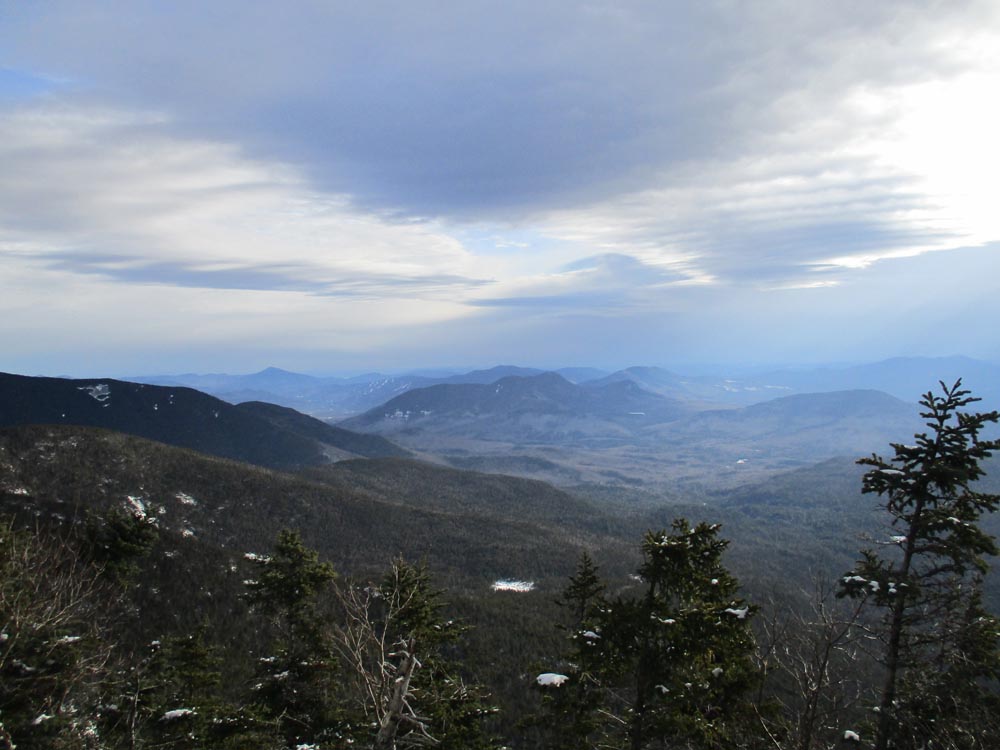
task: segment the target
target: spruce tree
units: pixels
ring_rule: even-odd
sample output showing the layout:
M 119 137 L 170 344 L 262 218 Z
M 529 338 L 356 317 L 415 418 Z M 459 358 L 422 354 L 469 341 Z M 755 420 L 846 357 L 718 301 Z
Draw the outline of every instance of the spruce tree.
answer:
M 221 685 L 220 659 L 205 641 L 206 630 L 200 629 L 192 634 L 167 638 L 162 642 L 156 642 L 151 651 L 145 682 L 148 686 L 143 694 L 144 712 L 148 714 L 144 733 L 151 746 L 165 750 L 195 750 L 222 747 L 226 735 L 233 727 L 228 718 L 232 712 L 225 707 L 219 697 Z
M 601 580 L 598 568 L 587 553 L 583 551 L 576 570 L 557 602 L 569 614 L 569 624 L 561 626 L 566 630 L 568 650 L 561 663 L 557 665 L 558 672 L 543 673 L 536 680 L 536 688 L 541 692 L 542 710 L 529 721 L 543 737 L 544 747 L 550 750 L 583 750 L 594 747 L 600 736 L 602 723 L 599 711 L 601 704 L 600 683 L 594 678 L 597 665 L 595 643 L 599 637 L 595 629 L 600 627 L 596 619 L 604 603 L 605 583 Z
M 718 538 L 718 525 L 699 524 L 695 528 L 678 518 L 670 531 L 647 532 L 642 544 L 641 592 L 597 599 L 575 635 L 570 674 L 553 673 L 540 675 L 537 681 L 545 691 L 574 690 L 575 698 L 561 702 L 573 710 L 562 714 L 566 727 L 554 727 L 556 747 L 566 746 L 559 737 L 560 728 L 586 741 L 581 747 L 626 748 L 631 750 L 667 746 L 717 748 L 737 746 L 732 724 L 748 706 L 745 697 L 756 676 L 751 661 L 753 642 L 749 626 L 754 609 L 738 597 L 738 583 L 722 565 L 721 556 L 729 542 Z M 568 592 L 585 593 L 597 590 L 593 585 L 581 586 L 583 567 Z
M 879 701 L 874 740 L 876 750 L 928 747 L 953 748 L 979 748 L 996 731 L 995 720 L 984 724 L 983 705 L 996 703 L 996 695 L 987 690 L 984 682 L 998 678 L 997 623 L 982 607 L 980 589 L 987 567 L 984 557 L 998 554 L 994 539 L 978 526 L 982 514 L 996 510 L 1000 496 L 977 491 L 975 483 L 984 473 L 979 463 L 1000 446 L 1000 441 L 980 439 L 980 431 L 1000 418 L 997 412 L 967 413 L 964 408 L 977 401 L 957 381 L 951 388 L 941 384 L 943 395 L 925 394 L 920 402 L 929 432 L 917 434 L 913 445 L 891 444 L 895 455 L 887 461 L 877 454 L 858 462 L 871 468 L 863 477 L 863 492 L 880 495 L 891 518 L 892 533 L 882 551 L 862 550 L 862 559 L 842 578 L 842 595 L 864 598 L 883 612 L 880 628 L 885 675 Z
M 123 585 L 129 585 L 139 572 L 139 561 L 150 552 L 159 534 L 155 508 L 150 508 L 140 500 L 131 501 L 124 507 L 113 507 L 102 515 L 88 513 L 85 528 L 83 555 L 99 567 L 107 577 Z
M 569 583 L 562 593 L 558 603 L 563 607 L 569 610 L 573 623 L 577 628 L 582 627 L 589 618 L 593 616 L 595 604 L 600 600 L 606 589 L 606 584 L 601 580 L 598 568 L 585 550 L 581 555 L 575 574 L 569 578 Z
M 255 577 L 246 581 L 247 599 L 256 613 L 264 618 L 271 645 L 270 652 L 259 658 L 255 688 L 255 700 L 263 715 L 275 723 L 287 746 L 308 745 L 329 746 L 339 738 L 340 716 L 334 699 L 337 682 L 337 665 L 329 626 L 319 607 L 319 599 L 337 575 L 329 563 L 319 561 L 317 553 L 305 546 L 297 532 L 285 530 L 279 533 L 273 552 L 270 556 L 251 554 L 246 556 L 255 570 Z

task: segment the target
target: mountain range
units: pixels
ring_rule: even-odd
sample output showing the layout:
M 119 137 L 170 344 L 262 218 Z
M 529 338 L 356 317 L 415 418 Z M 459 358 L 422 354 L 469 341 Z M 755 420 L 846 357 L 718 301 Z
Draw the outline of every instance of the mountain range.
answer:
M 642 387 L 631 375 L 664 390 L 669 378 L 646 367 L 631 372 L 576 384 L 555 373 L 506 375 L 492 382 L 442 383 L 411 389 L 336 426 L 280 405 L 256 401 L 233 404 L 189 388 L 140 384 L 108 379 L 77 380 L 0 375 L 0 426 L 32 424 L 71 424 L 96 426 L 271 468 L 316 466 L 357 457 L 402 457 L 414 455 L 460 468 L 507 473 L 571 486 L 588 482 L 663 487 L 672 482 L 704 482 L 732 486 L 779 471 L 841 455 L 866 453 L 907 438 L 921 427 L 915 406 L 878 391 L 860 390 L 787 396 L 744 407 L 707 408 L 707 403 L 664 396 Z M 509 368 L 467 374 L 484 382 Z M 276 379 L 297 382 L 296 375 L 271 373 Z
M 489 369 L 433 376 L 418 374 L 390 375 L 370 373 L 347 378 L 310 376 L 270 367 L 256 373 L 245 375 L 212 374 L 208 375 L 191 374 L 130 377 L 129 381 L 166 386 L 184 386 L 198 389 L 233 403 L 257 400 L 283 405 L 323 418 L 342 418 L 365 411 L 409 390 L 439 384 L 471 383 L 488 384 L 508 376 L 529 376 L 541 374 L 544 370 L 511 366 L 497 366 Z M 567 368 L 563 371 L 569 380 L 588 379 L 604 376 L 606 372 L 590 368 Z
M 234 405 L 190 388 L 145 385 L 110 379 L 73 379 L 30 377 L 0 373 L 0 427 L 35 424 L 94 426 L 147 438 L 209 454 L 270 467 L 281 468 L 321 464 L 337 458 L 363 456 L 403 456 L 407 452 L 378 436 L 357 434 L 285 408 L 256 402 Z
M 552 370 L 572 383 L 599 385 L 628 380 L 648 391 L 689 403 L 696 408 L 718 408 L 724 406 L 745 406 L 785 395 L 844 390 L 880 390 L 912 403 L 941 379 L 950 383 L 960 377 L 992 408 L 1000 408 L 1000 366 L 964 356 L 928 358 L 895 358 L 875 363 L 841 367 L 804 367 L 747 372 L 739 370 L 709 374 L 682 374 L 659 367 L 630 367 L 613 372 L 587 367 L 571 367 Z M 255 400 L 284 405 L 321 418 L 335 420 L 363 413 L 405 392 L 434 385 L 471 383 L 488 384 L 509 376 L 534 376 L 546 370 L 505 365 L 488 369 L 447 373 L 415 373 L 396 375 L 369 373 L 346 378 L 309 376 L 272 367 L 248 375 L 190 374 L 131 377 L 124 379 L 142 383 L 195 388 L 232 403 Z
M 508 377 L 489 385 L 438 385 L 410 390 L 383 405 L 342 423 L 347 429 L 380 434 L 408 448 L 443 458 L 454 466 L 535 477 L 564 486 L 588 483 L 664 486 L 677 481 L 732 485 L 744 483 L 771 473 L 843 455 L 862 455 L 908 438 L 922 427 L 917 407 L 880 391 L 858 390 L 784 396 L 744 407 L 715 408 L 650 392 L 628 377 L 611 377 L 576 385 L 551 372 L 529 377 Z
M 668 449 L 687 453 L 700 451 L 737 461 L 756 461 L 764 459 L 812 462 L 839 455 L 865 454 L 886 448 L 891 442 L 904 441 L 922 428 L 917 408 L 883 392 L 871 390 L 851 390 L 787 396 L 737 409 L 698 412 L 683 420 L 656 426 L 646 431 L 645 435 Z

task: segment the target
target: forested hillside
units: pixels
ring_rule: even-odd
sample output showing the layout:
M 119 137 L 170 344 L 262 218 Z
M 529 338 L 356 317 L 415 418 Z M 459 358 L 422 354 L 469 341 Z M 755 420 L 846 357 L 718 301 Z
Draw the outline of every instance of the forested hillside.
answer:
M 659 497 L 626 486 L 580 487 L 574 494 L 537 481 L 458 470 L 396 457 L 351 460 L 288 474 L 90 427 L 39 425 L 0 429 L 0 507 L 2 511 L 0 740 L 10 747 L 178 748 L 519 747 L 656 748 L 668 737 L 679 748 L 827 748 L 845 741 L 880 747 L 914 747 L 913 716 L 949 715 L 948 729 L 920 723 L 920 733 L 941 738 L 941 748 L 979 748 L 994 733 L 997 666 L 996 581 L 985 572 L 995 530 L 996 476 L 980 477 L 995 444 L 976 437 L 996 416 L 954 418 L 964 396 L 951 391 L 926 403 L 930 433 L 863 468 L 839 459 L 735 489 Z M 299 416 L 269 405 L 249 405 L 251 411 L 294 426 Z M 942 677 L 931 680 L 922 666 L 933 663 Z M 948 612 L 942 621 L 920 613 Z

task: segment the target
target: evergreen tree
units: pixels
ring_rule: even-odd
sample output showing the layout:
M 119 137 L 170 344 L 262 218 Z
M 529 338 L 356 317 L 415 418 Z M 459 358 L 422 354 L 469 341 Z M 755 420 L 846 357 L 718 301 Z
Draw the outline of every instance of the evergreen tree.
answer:
M 257 723 L 247 720 L 244 710 L 226 705 L 221 698 L 221 660 L 205 642 L 205 631 L 200 629 L 193 634 L 152 641 L 118 665 L 107 681 L 103 703 L 95 715 L 103 748 L 174 750 L 240 750 L 251 747 L 275 747 L 274 732 L 259 732 Z
M 220 660 L 205 642 L 205 631 L 201 629 L 191 635 L 169 638 L 154 646 L 151 661 L 147 673 L 148 688 L 144 697 L 145 709 L 149 715 L 145 732 L 151 746 L 172 750 L 191 750 L 220 747 L 227 734 L 235 729 L 230 718 L 232 712 L 222 705 L 219 695 L 221 685 Z
M 980 464 L 1000 443 L 978 437 L 986 425 L 1000 419 L 997 412 L 967 413 L 962 409 L 976 401 L 958 382 L 950 388 L 942 383 L 943 395 L 925 394 L 921 402 L 929 432 L 916 435 L 914 445 L 893 444 L 894 456 L 888 461 L 875 454 L 858 462 L 873 468 L 864 475 L 862 491 L 882 496 L 894 528 L 885 553 L 864 549 L 860 562 L 842 578 L 842 595 L 861 597 L 884 612 L 881 628 L 884 644 L 885 681 L 881 691 L 874 745 L 877 750 L 929 747 L 942 748 L 978 748 L 996 733 L 995 721 L 980 725 L 986 703 L 996 704 L 996 695 L 986 690 L 983 681 L 998 679 L 997 622 L 983 610 L 979 590 L 987 566 L 983 556 L 998 554 L 994 540 L 979 527 L 980 516 L 997 508 L 1000 496 L 978 492 L 973 485 L 983 474 Z
M 279 532 L 272 556 L 248 554 L 247 558 L 255 569 L 256 577 L 246 581 L 247 599 L 257 613 L 264 617 L 271 640 L 271 652 L 259 659 L 258 669 L 259 677 L 255 687 L 256 701 L 263 715 L 275 724 L 280 735 L 289 747 L 300 745 L 332 746 L 339 738 L 340 718 L 335 702 L 337 667 L 329 626 L 319 607 L 320 597 L 329 587 L 336 575 L 330 563 L 319 562 L 317 553 L 305 546 L 297 532 L 286 530 Z
M 555 727 L 555 747 L 568 747 L 567 742 L 584 740 L 583 747 L 626 748 L 633 750 L 655 747 L 738 747 L 732 723 L 748 705 L 744 698 L 755 677 L 751 661 L 753 642 L 748 623 L 754 609 L 737 596 L 738 583 L 722 565 L 721 556 L 728 543 L 717 536 L 719 526 L 702 523 L 692 528 L 681 518 L 673 523 L 672 532 L 648 532 L 643 541 L 642 593 L 597 599 L 592 610 L 583 605 L 584 619 L 575 635 L 570 674 L 541 674 L 537 680 L 544 690 L 574 690 L 576 697 L 562 703 L 572 705 L 571 723 L 564 727 Z M 598 591 L 588 566 L 582 565 L 568 591 L 578 595 Z
M 603 607 L 606 585 L 600 578 L 598 568 L 588 554 L 583 552 L 575 573 L 571 576 L 557 603 L 569 613 L 571 623 L 566 627 L 568 644 L 567 656 L 559 666 L 559 672 L 542 674 L 535 682 L 541 693 L 542 711 L 529 722 L 540 730 L 544 740 L 544 746 L 550 750 L 581 750 L 595 747 L 602 724 L 598 713 L 601 703 L 600 686 L 594 676 L 597 667 L 594 648 L 597 638 L 597 617 Z
M 574 626 L 578 628 L 582 627 L 588 619 L 593 616 L 596 603 L 600 600 L 606 589 L 606 585 L 600 578 L 598 568 L 585 550 L 581 555 L 575 574 L 569 578 L 569 583 L 564 590 L 558 603 L 569 611 L 574 621 Z
M 140 500 L 131 501 L 125 508 L 111 508 L 100 517 L 88 512 L 85 530 L 84 555 L 100 567 L 105 575 L 124 585 L 138 573 L 138 561 L 148 553 L 157 539 L 158 533 L 155 508 L 149 508 Z

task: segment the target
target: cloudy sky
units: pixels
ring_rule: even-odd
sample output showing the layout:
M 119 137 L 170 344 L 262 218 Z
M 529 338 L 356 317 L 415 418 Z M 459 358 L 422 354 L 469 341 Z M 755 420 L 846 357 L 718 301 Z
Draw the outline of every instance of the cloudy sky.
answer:
M 312 373 L 509 363 L 538 366 L 723 363 L 855 362 L 901 355 L 962 354 L 1000 360 L 1000 3 L 791 0 L 656 2 L 445 2 L 229 1 L 5 2 L 0 12 L 0 370 L 29 373 L 93 375 L 202 371 L 249 372 L 271 364 Z

